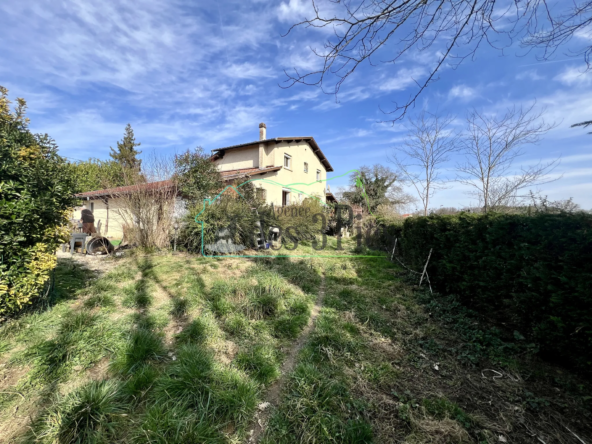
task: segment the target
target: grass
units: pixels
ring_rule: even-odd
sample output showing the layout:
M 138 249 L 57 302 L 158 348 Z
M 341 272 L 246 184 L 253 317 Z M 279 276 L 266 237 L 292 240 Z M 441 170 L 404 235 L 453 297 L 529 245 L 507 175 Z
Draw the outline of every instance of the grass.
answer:
M 100 276 L 84 271 L 73 261 L 61 261 L 56 274 L 57 287 L 52 302 L 0 327 L 0 409 L 0 434 L 9 441 L 88 443 L 246 443 L 259 405 L 267 399 L 267 390 L 281 382 L 280 403 L 270 408 L 269 422 L 260 443 L 499 442 L 500 433 L 513 442 L 528 442 L 534 429 L 545 442 L 569 442 L 570 437 L 555 424 L 565 424 L 585 439 L 591 436 L 592 407 L 586 398 L 591 386 L 576 376 L 538 361 L 531 345 L 506 336 L 455 303 L 453 296 L 432 296 L 414 287 L 396 266 L 381 258 L 198 258 L 189 255 L 141 254 L 106 260 L 113 268 Z M 302 338 L 309 320 L 324 278 L 324 302 L 309 336 Z M 282 375 L 282 367 L 288 358 L 295 362 L 291 372 Z M 346 240 L 342 254 L 352 254 L 355 244 Z M 334 253 L 335 239 L 329 239 L 326 255 Z M 289 355 L 296 343 L 302 346 L 296 358 Z M 493 380 L 495 373 L 481 370 L 491 368 L 504 376 Z M 313 253 L 311 246 L 303 246 L 303 254 Z

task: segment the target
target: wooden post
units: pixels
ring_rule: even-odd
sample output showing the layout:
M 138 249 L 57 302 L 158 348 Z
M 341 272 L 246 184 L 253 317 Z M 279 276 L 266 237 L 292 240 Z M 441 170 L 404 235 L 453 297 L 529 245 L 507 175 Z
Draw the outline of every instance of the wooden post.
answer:
M 431 248 L 426 262 L 420 279 L 419 286 L 421 286 L 424 276 L 426 272 L 429 261 L 432 253 L 432 249 Z

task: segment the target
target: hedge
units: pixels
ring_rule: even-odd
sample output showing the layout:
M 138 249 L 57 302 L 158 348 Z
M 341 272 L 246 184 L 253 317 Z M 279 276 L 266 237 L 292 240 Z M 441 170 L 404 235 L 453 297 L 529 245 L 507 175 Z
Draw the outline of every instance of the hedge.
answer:
M 480 215 L 463 213 L 459 215 L 409 218 L 404 222 L 402 236 L 402 249 L 405 262 L 419 270 L 423 267 L 430 249 L 433 249 L 428 271 L 432 286 L 440 292 L 457 295 L 464 304 L 486 315 L 495 322 L 502 323 L 539 344 L 541 353 L 556 360 L 590 374 L 592 361 L 592 215 L 583 213 L 522 215 L 492 214 Z

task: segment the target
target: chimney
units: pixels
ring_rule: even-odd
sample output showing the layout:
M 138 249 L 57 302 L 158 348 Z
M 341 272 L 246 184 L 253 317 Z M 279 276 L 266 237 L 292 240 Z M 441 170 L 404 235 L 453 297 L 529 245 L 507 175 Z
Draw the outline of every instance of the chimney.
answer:
M 265 140 L 266 138 L 266 125 L 265 123 L 261 123 L 260 122 L 259 127 L 260 140 Z

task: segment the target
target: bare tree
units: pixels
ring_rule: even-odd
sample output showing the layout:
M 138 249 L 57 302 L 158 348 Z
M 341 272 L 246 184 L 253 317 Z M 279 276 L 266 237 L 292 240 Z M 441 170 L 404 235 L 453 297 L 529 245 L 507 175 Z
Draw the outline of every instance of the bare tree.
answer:
M 467 118 L 468 129 L 463 141 L 463 147 L 466 158 L 464 163 L 457 166 L 459 174 L 458 181 L 473 188 L 472 194 L 477 198 L 484 212 L 515 205 L 520 197 L 519 192 L 525 188 L 551 182 L 547 175 L 558 163 L 559 159 L 546 163 L 540 163 L 527 167 L 522 167 L 517 172 L 512 169 L 515 159 L 523 154 L 522 146 L 537 143 L 544 134 L 554 126 L 545 123 L 541 118 L 543 112 L 534 112 L 534 105 L 526 109 L 520 108 L 511 108 L 501 117 L 484 115 L 476 111 L 471 112 Z
M 317 0 L 312 0 L 314 17 L 293 25 L 288 32 L 297 27 L 333 29 L 333 35 L 325 42 L 323 50 L 310 49 L 324 62 L 318 70 L 303 73 L 296 70 L 287 74 L 287 88 L 297 83 L 319 86 L 325 91 L 337 95 L 343 83 L 363 63 L 367 61 L 372 65 L 376 62 L 394 64 L 411 50 L 421 51 L 434 49 L 434 62 L 422 79 L 414 79 L 418 88 L 403 105 L 395 104 L 395 120 L 401 119 L 428 85 L 437 78 L 437 72 L 448 62 L 457 65 L 474 56 L 483 42 L 500 50 L 504 47 L 500 40 L 506 39 L 506 47 L 516 38 L 522 38 L 523 44 L 532 47 L 544 47 L 544 58 L 549 56 L 575 34 L 584 31 L 592 22 L 592 0 L 574 0 L 549 7 L 546 0 L 512 0 L 505 2 L 498 0 L 329 0 L 332 9 L 321 13 Z M 583 48 L 575 53 L 583 56 L 589 67 L 592 45 L 585 42 Z
M 397 148 L 391 159 L 400 171 L 406 182 L 412 185 L 423 205 L 423 215 L 427 216 L 431 197 L 435 194 L 436 190 L 444 187 L 445 181 L 440 174 L 440 166 L 450 160 L 450 154 L 458 150 L 458 136 L 448 129 L 454 117 L 447 117 L 441 118 L 433 114 L 423 112 L 416 118 L 409 121 L 410 128 L 403 147 Z
M 117 198 L 118 206 L 114 210 L 124 226 L 124 232 L 127 242 L 146 248 L 165 248 L 169 246 L 172 228 L 179 205 L 177 182 L 173 179 L 174 173 L 174 159 L 169 156 L 153 154 L 142 161 L 142 173 L 135 175 L 129 174 L 125 176 L 127 186 L 116 188 L 113 197 Z

